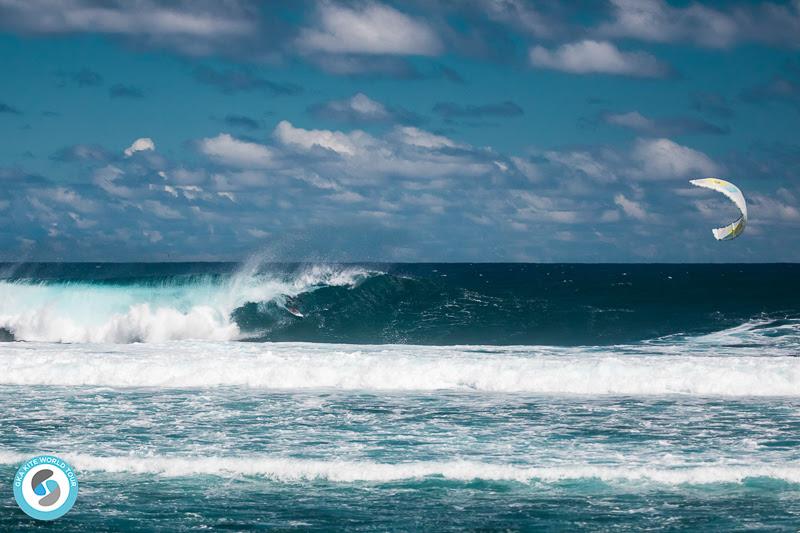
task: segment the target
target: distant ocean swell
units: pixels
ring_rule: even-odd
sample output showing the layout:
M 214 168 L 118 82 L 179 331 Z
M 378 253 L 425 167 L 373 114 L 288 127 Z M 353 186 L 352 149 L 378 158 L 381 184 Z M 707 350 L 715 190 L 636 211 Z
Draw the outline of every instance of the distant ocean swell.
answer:
M 151 343 L 175 340 L 207 340 L 292 341 L 366 344 L 487 345 L 609 345 L 643 341 L 672 335 L 696 336 L 737 327 L 771 327 L 777 344 L 785 334 L 796 340 L 800 306 L 800 268 L 791 265 L 444 265 L 246 265 L 147 265 L 39 265 L 11 268 L 0 279 L 0 339 L 73 343 Z M 304 316 L 300 319 L 287 309 L 294 309 Z

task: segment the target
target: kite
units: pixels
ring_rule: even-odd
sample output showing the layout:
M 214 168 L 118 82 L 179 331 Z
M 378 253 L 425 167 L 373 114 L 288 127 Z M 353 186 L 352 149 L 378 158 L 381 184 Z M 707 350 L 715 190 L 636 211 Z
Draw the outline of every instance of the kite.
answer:
M 717 240 L 730 240 L 739 236 L 744 230 L 748 218 L 746 202 L 740 189 L 731 183 L 727 181 L 716 178 L 704 178 L 706 179 L 689 180 L 693 185 L 718 191 L 726 196 L 736 205 L 742 215 L 734 222 L 726 226 L 713 229 L 712 233 Z

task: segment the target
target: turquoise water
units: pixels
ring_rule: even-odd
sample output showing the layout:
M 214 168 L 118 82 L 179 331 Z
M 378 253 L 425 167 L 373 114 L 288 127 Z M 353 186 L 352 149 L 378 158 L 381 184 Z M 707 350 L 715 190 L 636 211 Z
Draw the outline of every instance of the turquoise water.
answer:
M 0 325 L 14 342 L 0 343 L 0 478 L 8 481 L 0 496 L 0 530 L 40 529 L 14 503 L 10 483 L 19 462 L 44 451 L 65 457 L 79 473 L 80 493 L 74 509 L 51 526 L 64 531 L 239 530 L 601 530 L 796 531 L 800 525 L 800 319 L 797 309 L 798 268 L 789 265 L 741 266 L 406 265 L 241 267 L 234 265 L 130 266 L 42 265 L 9 269 L 0 287 Z M 683 302 L 669 282 L 679 280 L 681 291 L 694 290 Z M 519 314 L 503 331 L 502 322 L 515 308 Z M 307 317 L 299 320 L 285 310 L 290 304 Z M 731 298 L 731 282 L 739 282 L 739 296 Z

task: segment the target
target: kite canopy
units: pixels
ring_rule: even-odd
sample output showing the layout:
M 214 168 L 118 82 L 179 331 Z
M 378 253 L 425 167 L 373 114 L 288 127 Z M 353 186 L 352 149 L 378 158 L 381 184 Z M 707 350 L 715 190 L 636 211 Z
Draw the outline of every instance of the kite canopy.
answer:
M 689 180 L 693 185 L 718 191 L 728 197 L 739 209 L 741 216 L 734 222 L 726 226 L 712 230 L 714 237 L 718 240 L 728 240 L 733 239 L 740 235 L 743 231 L 747 222 L 747 208 L 745 200 L 741 190 L 730 182 L 716 178 L 704 178 L 706 179 Z

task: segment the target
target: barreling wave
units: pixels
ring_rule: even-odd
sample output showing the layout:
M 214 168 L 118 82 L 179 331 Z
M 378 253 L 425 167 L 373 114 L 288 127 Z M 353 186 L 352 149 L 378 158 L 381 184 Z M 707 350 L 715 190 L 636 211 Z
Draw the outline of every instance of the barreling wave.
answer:
M 255 261 L 242 266 L 152 265 L 47 265 L 7 275 L 0 283 L 0 338 L 30 341 L 131 343 L 177 340 L 238 340 L 374 344 L 477 345 L 609 345 L 670 338 L 678 343 L 683 338 L 711 335 L 740 326 L 752 332 L 759 328 L 773 328 L 772 344 L 797 341 L 795 325 L 800 317 L 800 268 L 796 265 L 381 265 L 365 267 L 336 265 L 263 265 Z M 768 338 L 764 331 L 757 334 L 761 342 Z
M 521 393 L 551 395 L 652 395 L 800 397 L 800 358 L 789 356 L 762 356 L 755 347 L 752 352 L 735 350 L 726 355 L 691 344 L 687 355 L 676 355 L 674 347 L 615 346 L 611 349 L 527 347 L 435 347 L 396 345 L 333 345 L 302 343 L 242 343 L 182 342 L 120 346 L 108 345 L 89 351 L 79 345 L 13 343 L 3 349 L 5 371 L 0 374 L 0 385 L 19 385 L 199 388 L 235 386 L 272 390 L 324 389 L 382 391 L 464 391 L 490 393 Z
M 288 298 L 323 287 L 352 286 L 371 274 L 365 269 L 324 266 L 311 266 L 287 273 L 260 273 L 255 266 L 247 265 L 231 275 L 197 275 L 125 280 L 121 283 L 96 282 L 86 280 L 65 282 L 18 280 L 0 281 L 0 328 L 15 340 L 78 343 L 92 342 L 102 343 L 158 342 L 172 340 L 234 340 L 249 336 L 234 319 L 234 313 L 243 306 L 253 303 L 272 311 L 278 322 L 288 320 L 286 312 L 278 313 Z
M 694 485 L 742 483 L 752 479 L 769 479 L 796 484 L 800 482 L 800 464 L 703 464 L 691 463 L 663 466 L 592 465 L 584 464 L 549 466 L 533 466 L 514 464 L 497 464 L 466 460 L 381 463 L 371 461 L 317 460 L 275 456 L 220 457 L 150 456 L 93 456 L 82 454 L 63 454 L 64 458 L 80 471 L 158 475 L 168 477 L 181 477 L 203 475 L 226 477 L 253 476 L 280 482 L 292 482 L 320 480 L 349 483 L 356 482 L 383 483 L 434 478 L 465 482 L 476 481 L 506 481 L 522 483 L 540 482 L 547 483 L 584 480 L 598 480 L 608 483 L 648 483 L 668 485 Z M 0 452 L 0 464 L 16 464 L 31 456 L 13 452 Z

